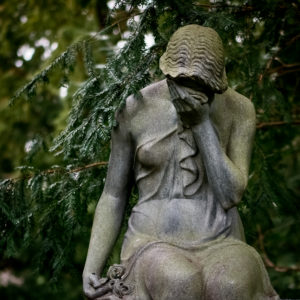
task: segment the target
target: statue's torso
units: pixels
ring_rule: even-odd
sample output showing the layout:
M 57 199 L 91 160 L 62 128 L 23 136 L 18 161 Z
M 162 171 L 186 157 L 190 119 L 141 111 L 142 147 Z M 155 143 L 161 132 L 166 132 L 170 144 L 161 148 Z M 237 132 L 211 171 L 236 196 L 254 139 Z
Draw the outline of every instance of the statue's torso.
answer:
M 127 104 L 133 112 L 129 120 L 130 130 L 135 148 L 134 161 L 134 168 L 135 178 L 139 193 L 139 200 L 137 205 L 133 208 L 123 246 L 122 255 L 126 260 L 135 250 L 150 240 L 162 240 L 177 245 L 197 245 L 211 239 L 214 239 L 222 235 L 243 239 L 242 226 L 236 208 L 225 211 L 213 193 L 206 175 L 204 164 L 190 129 L 182 128 L 175 109 L 171 102 L 166 81 L 162 81 L 142 90 L 142 98 Z M 210 117 L 218 133 L 222 147 L 225 153 L 230 139 L 230 130 L 232 123 L 230 108 L 225 102 L 223 95 L 217 95 L 211 106 L 211 112 Z

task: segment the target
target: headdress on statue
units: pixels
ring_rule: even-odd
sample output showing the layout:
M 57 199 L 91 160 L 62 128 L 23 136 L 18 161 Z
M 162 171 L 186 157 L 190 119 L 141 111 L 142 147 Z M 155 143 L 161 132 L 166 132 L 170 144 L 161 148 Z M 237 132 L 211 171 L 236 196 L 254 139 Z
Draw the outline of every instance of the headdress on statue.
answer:
M 179 28 L 171 37 L 165 52 L 160 59 L 160 68 L 165 75 L 172 79 L 188 78 L 197 81 L 215 93 L 222 93 L 227 89 L 228 85 L 225 69 L 224 55 L 224 51 L 221 39 L 216 31 L 210 28 L 194 24 Z

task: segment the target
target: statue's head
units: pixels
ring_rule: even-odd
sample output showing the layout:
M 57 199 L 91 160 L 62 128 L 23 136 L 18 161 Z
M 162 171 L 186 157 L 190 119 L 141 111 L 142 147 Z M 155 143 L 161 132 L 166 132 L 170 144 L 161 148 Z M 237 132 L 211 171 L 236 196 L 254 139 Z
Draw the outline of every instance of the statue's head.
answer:
M 166 51 L 160 59 L 160 68 L 167 77 L 177 80 L 191 80 L 200 84 L 204 87 L 215 93 L 223 93 L 228 87 L 227 79 L 225 70 L 224 53 L 222 42 L 217 32 L 210 28 L 194 24 L 179 28 L 171 37 L 167 47 Z

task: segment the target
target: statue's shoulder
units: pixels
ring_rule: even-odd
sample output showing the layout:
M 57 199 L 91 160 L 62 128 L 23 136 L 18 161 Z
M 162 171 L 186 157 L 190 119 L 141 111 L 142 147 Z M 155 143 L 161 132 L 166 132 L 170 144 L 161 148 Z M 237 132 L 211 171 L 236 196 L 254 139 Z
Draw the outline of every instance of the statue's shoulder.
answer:
M 117 111 L 115 116 L 117 121 L 123 123 L 132 119 L 132 118 L 146 109 L 150 106 L 158 101 L 167 100 L 170 98 L 168 87 L 166 79 L 153 83 L 145 87 L 135 94 L 130 95 L 126 100 L 124 105 Z
M 229 87 L 223 94 L 219 96 L 221 101 L 224 101 L 224 104 L 230 109 L 231 113 L 232 113 L 237 116 L 248 119 L 252 119 L 255 120 L 255 108 L 251 100 Z
M 126 99 L 126 103 L 124 108 L 125 110 L 128 115 L 134 115 L 148 106 L 157 101 L 161 101 L 163 99 L 167 99 L 171 96 L 169 96 L 169 92 L 166 80 L 165 79 L 151 84 L 147 86 L 140 90 L 137 94 L 133 95 L 131 95 Z
M 169 91 L 166 79 L 164 79 L 159 81 L 151 84 L 140 90 L 140 92 L 142 96 L 145 101 L 149 100 L 152 101 L 163 99 L 165 99 L 169 97 Z

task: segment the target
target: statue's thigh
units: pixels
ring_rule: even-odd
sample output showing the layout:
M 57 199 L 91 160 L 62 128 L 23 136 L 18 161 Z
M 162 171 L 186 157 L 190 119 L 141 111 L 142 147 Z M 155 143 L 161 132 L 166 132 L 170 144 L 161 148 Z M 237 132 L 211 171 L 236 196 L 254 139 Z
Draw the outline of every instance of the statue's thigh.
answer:
M 212 252 L 203 262 L 203 270 L 205 295 L 207 300 L 214 299 L 247 300 L 268 299 L 263 296 L 269 293 L 268 288 L 272 294 L 272 290 L 269 285 L 265 269 L 259 255 L 255 250 L 255 249 L 245 244 L 246 245 L 234 245 L 222 247 Z
M 200 269 L 191 260 L 186 257 L 182 251 L 168 247 L 156 247 L 146 251 L 139 259 L 136 272 L 138 272 L 136 278 L 140 286 L 137 289 L 144 299 L 163 300 L 175 299 L 180 300 L 189 300 L 201 299 L 202 289 L 202 277 Z M 148 294 L 146 297 L 145 293 Z

